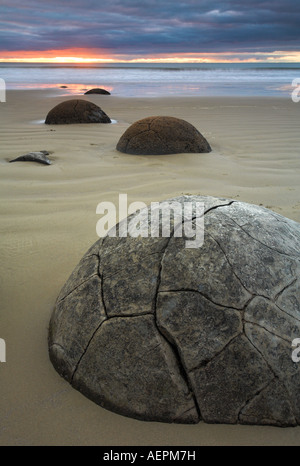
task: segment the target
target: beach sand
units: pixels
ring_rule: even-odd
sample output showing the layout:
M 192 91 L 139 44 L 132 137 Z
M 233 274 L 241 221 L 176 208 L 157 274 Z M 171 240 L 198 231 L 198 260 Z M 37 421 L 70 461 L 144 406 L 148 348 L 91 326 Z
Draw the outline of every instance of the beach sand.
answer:
M 75 97 L 63 95 L 63 89 L 32 91 L 7 91 L 6 103 L 0 103 L 0 139 L 1 259 L 0 284 L 1 288 L 0 335 L 6 342 L 6 362 L 0 363 L 0 445 L 146 445 L 192 446 L 198 445 L 300 445 L 300 428 L 286 428 L 228 425 L 173 425 L 138 421 L 117 415 L 101 408 L 76 391 L 56 373 L 48 358 L 47 331 L 50 316 L 60 289 L 85 252 L 96 240 L 97 204 L 107 200 L 118 205 L 119 194 L 128 194 L 128 202 L 141 201 L 148 203 L 183 194 L 197 194 L 227 197 L 267 207 L 300 223 L 300 138 L 299 127 L 300 105 L 287 98 L 126 98 L 96 95 L 80 96 L 97 104 L 117 123 L 52 126 L 42 124 L 48 112 L 57 103 Z M 119 153 L 115 147 L 121 135 L 136 120 L 153 115 L 175 116 L 189 121 L 209 140 L 213 150 L 208 154 L 182 154 L 162 156 L 135 156 Z M 53 164 L 49 166 L 29 162 L 7 163 L 11 159 L 28 152 L 48 149 Z

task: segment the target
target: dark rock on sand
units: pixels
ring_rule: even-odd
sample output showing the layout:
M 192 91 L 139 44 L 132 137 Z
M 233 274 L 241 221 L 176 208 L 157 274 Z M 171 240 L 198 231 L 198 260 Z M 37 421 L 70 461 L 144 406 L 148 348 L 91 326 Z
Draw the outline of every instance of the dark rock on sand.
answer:
M 45 121 L 46 124 L 62 124 L 85 123 L 111 123 L 111 120 L 101 108 L 93 103 L 85 100 L 77 99 L 65 101 L 55 106 L 48 114 Z
M 137 155 L 154 155 L 182 153 L 206 153 L 211 151 L 211 147 L 203 135 L 192 125 L 184 120 L 172 117 L 164 116 L 155 116 L 145 118 L 136 122 L 129 127 L 121 137 L 117 145 L 117 149 L 121 152 Z
M 204 242 L 192 248 L 186 246 L 187 237 L 175 234 L 173 220 L 169 237 L 133 237 L 142 218 L 151 220 L 145 224 L 149 229 L 154 215 L 161 226 L 171 226 L 161 204 L 158 217 L 148 208 L 127 218 L 129 236 L 114 235 L 99 239 L 84 256 L 64 286 L 57 300 L 49 325 L 49 351 L 51 360 L 58 373 L 86 396 L 106 409 L 141 420 L 185 423 L 195 422 L 291 426 L 300 425 L 300 365 L 292 361 L 291 340 L 300 336 L 300 224 L 264 208 L 232 200 L 201 196 L 184 196 L 164 202 L 164 207 L 175 206 L 175 212 L 180 213 L 176 231 L 182 227 L 182 210 L 185 205 L 204 203 L 204 219 L 201 211 L 185 216 L 184 230 L 196 233 L 201 217 L 204 222 Z M 117 229 L 124 227 L 124 220 Z
M 91 89 L 84 93 L 87 94 L 97 94 L 110 95 L 110 92 L 104 89 L 100 88 L 93 88 L 95 89 Z
M 9 162 L 28 161 L 37 162 L 43 164 L 49 165 L 52 163 L 51 162 L 47 156 L 50 153 L 47 151 L 39 151 L 37 152 L 31 152 L 20 156 L 15 159 L 9 161 Z

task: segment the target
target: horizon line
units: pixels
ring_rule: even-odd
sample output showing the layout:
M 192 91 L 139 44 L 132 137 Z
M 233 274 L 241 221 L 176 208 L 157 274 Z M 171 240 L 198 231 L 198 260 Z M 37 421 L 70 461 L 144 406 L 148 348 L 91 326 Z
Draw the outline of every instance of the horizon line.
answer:
M 241 59 L 225 60 L 227 59 L 219 60 L 200 60 L 196 59 L 194 60 L 190 59 L 186 60 L 168 59 L 132 59 L 134 60 L 110 59 L 105 60 L 103 59 L 96 60 L 82 59 L 75 59 L 67 57 L 63 60 L 47 59 L 4 59 L 0 57 L 0 64 L 34 64 L 39 65 L 43 64 L 62 65 L 83 65 L 120 64 L 128 65 L 141 64 L 183 64 L 201 64 L 205 65 L 214 64 L 270 64 L 268 65 L 277 64 L 300 64 L 300 57 L 298 60 L 254 59 L 247 59 L 243 60 Z
M 180 64 L 189 63 L 201 64 L 220 63 L 300 63 L 300 51 L 280 51 L 280 50 L 269 52 L 238 52 L 234 51 L 218 52 L 178 52 L 167 54 L 163 53 L 151 55 L 142 55 L 113 54 L 109 55 L 108 53 L 85 49 L 72 48 L 70 49 L 39 51 L 16 51 L 12 52 L 4 51 L 0 51 L 0 63 L 17 63 L 80 64 L 107 64 L 122 63 L 126 64 L 143 63 L 176 63 Z
M 289 65 L 300 65 L 300 61 L 284 61 L 280 60 L 276 61 L 262 60 L 245 61 L 241 60 L 237 61 L 204 61 L 158 61 L 124 61 L 120 60 L 112 61 L 103 61 L 99 62 L 89 61 L 84 62 L 78 61 L 69 61 L 64 62 L 60 61 L 37 61 L 13 60 L 15 61 L 7 60 L 0 60 L 0 64 L 22 64 L 43 65 L 41 64 L 50 65 L 83 65 L 81 66 L 108 64 L 108 65 L 121 64 L 127 65 L 142 64 L 162 64 L 176 64 L 180 65 L 191 64 L 201 64 L 205 65 L 216 64 L 258 64 L 266 64 L 270 65 L 274 64 Z

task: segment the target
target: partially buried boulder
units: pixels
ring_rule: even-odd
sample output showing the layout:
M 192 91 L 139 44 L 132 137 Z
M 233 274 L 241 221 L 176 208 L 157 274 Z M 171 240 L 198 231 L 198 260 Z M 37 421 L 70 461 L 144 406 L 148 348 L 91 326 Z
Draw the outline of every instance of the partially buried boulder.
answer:
M 110 92 L 104 89 L 100 88 L 94 88 L 89 90 L 88 91 L 84 93 L 87 94 L 95 94 L 110 95 Z
M 48 156 L 50 152 L 42 150 L 44 151 L 40 151 L 30 152 L 20 156 L 14 159 L 9 161 L 10 163 L 14 162 L 23 161 L 21 162 L 27 161 L 41 163 L 39 164 L 51 165 L 51 161 L 50 160 L 47 156 Z
M 111 120 L 101 108 L 93 103 L 82 99 L 71 99 L 63 102 L 55 106 L 48 114 L 45 121 L 46 124 L 62 124 L 85 123 L 111 123 Z
M 201 196 L 182 196 L 144 209 L 122 221 L 113 233 L 98 240 L 84 256 L 60 292 L 49 325 L 49 348 L 50 358 L 56 370 L 77 389 L 99 405 L 114 412 L 141 420 L 184 423 L 196 423 L 201 420 L 210 423 L 250 424 L 284 426 L 300 425 L 300 365 L 292 359 L 292 340 L 300 336 L 300 224 L 264 208 L 232 200 Z M 168 226 L 170 230 L 169 236 L 155 233 Z M 174 209 L 174 217 L 170 220 L 168 211 Z M 135 235 L 140 227 L 143 236 Z M 146 231 L 153 233 L 146 238 Z
M 129 127 L 121 137 L 117 145 L 117 150 L 125 153 L 137 155 L 157 155 L 181 153 L 206 153 L 211 151 L 211 147 L 203 135 L 191 124 L 184 120 L 168 116 L 153 116 L 145 118 L 134 123 Z

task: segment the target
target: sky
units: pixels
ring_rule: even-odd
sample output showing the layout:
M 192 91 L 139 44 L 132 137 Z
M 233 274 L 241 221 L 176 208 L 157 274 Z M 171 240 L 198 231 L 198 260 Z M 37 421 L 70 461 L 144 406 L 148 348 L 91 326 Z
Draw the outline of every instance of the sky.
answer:
M 269 1 L 255 0 L 155 0 L 54 0 L 50 1 L 38 0 L 0 0 L 0 61 L 55 61 L 59 62 L 112 61 L 255 61 L 300 61 L 300 0 L 273 0 Z

